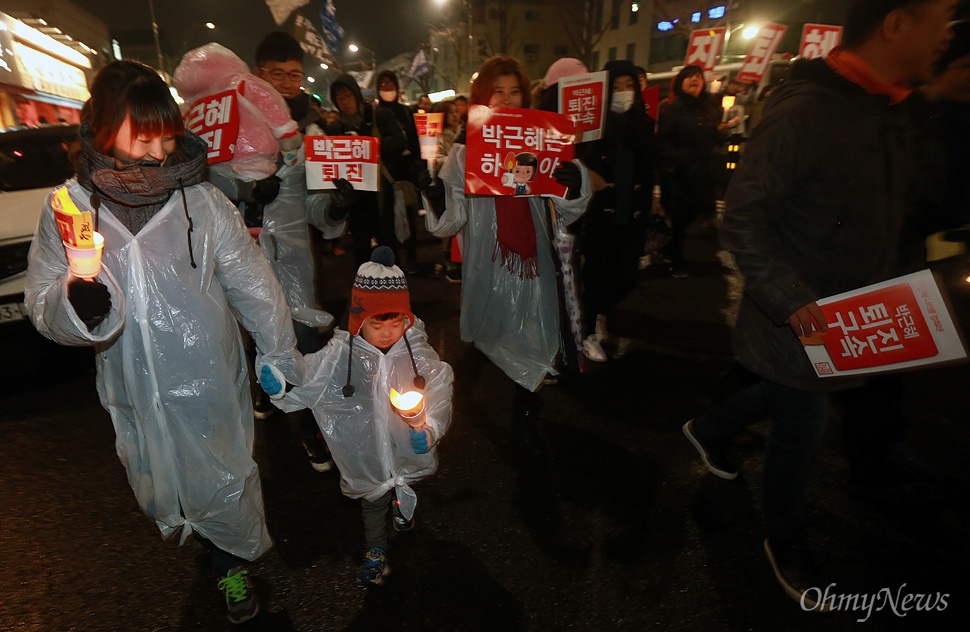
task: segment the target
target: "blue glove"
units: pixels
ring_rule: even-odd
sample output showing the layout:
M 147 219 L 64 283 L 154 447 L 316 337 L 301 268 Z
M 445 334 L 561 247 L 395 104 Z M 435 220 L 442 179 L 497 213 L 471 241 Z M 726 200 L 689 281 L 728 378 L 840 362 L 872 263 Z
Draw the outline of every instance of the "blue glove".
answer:
M 274 375 L 270 366 L 265 364 L 261 369 L 259 380 L 260 385 L 266 393 L 272 396 L 280 393 L 283 389 L 283 385 Z
M 409 427 L 410 442 L 416 454 L 424 454 L 429 452 L 435 441 L 434 432 L 426 425 L 419 428 Z

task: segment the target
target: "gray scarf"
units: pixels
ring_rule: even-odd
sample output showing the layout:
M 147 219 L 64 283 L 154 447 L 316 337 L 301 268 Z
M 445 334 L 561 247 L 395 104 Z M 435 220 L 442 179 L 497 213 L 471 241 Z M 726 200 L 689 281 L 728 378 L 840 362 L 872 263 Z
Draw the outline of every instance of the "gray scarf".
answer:
M 205 174 L 207 146 L 204 140 L 189 132 L 179 140 L 176 151 L 163 166 L 154 160 L 127 162 L 100 153 L 93 147 L 93 133 L 85 122 L 79 129 L 81 151 L 76 164 L 78 183 L 93 194 L 92 202 L 97 206 L 100 201 L 133 235 L 138 233 L 165 204 L 174 190 L 203 182 Z

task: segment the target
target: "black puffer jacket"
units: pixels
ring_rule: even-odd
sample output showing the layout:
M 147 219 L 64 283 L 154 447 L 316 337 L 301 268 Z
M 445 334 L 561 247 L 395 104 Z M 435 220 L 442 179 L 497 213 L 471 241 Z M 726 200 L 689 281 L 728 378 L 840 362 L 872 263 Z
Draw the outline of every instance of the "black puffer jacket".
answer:
M 351 132 L 361 136 L 380 136 L 381 162 L 391 170 L 401 160 L 407 148 L 407 141 L 403 130 L 392 112 L 384 108 L 375 108 L 370 102 L 363 99 L 358 85 L 350 74 L 344 73 L 335 79 L 331 85 L 331 100 L 336 103 L 335 95 L 338 87 L 347 87 L 354 93 L 358 106 L 358 117 L 354 123 L 348 123 L 344 117 L 327 126 L 327 135 L 345 135 Z
M 633 224 L 634 214 L 640 213 L 643 218 L 650 211 L 653 198 L 654 164 L 654 138 L 652 121 L 646 116 L 641 94 L 635 88 L 633 105 L 629 111 L 619 114 L 607 110 L 607 118 L 603 139 L 577 145 L 576 154 L 591 169 L 603 177 L 610 187 L 595 193 L 587 213 L 587 218 L 606 209 L 615 215 L 615 223 L 619 225 Z M 622 76 L 630 76 L 637 87 L 638 78 L 636 68 L 630 61 L 619 60 L 607 63 L 604 69 L 609 72 L 607 103 L 612 99 L 612 84 L 615 79 Z
M 917 237 L 905 229 L 909 218 L 905 190 L 912 154 L 908 101 L 891 107 L 887 97 L 870 94 L 833 71 L 823 59 L 798 63 L 793 70 L 792 80 L 771 94 L 764 119 L 754 132 L 726 195 L 726 211 L 721 231 L 722 245 L 734 255 L 747 283 L 734 333 L 734 350 L 741 363 L 765 379 L 806 390 L 831 390 L 850 385 L 848 380 L 817 379 L 798 339 L 784 321 L 795 311 L 814 300 L 888 279 L 907 271 L 909 247 Z

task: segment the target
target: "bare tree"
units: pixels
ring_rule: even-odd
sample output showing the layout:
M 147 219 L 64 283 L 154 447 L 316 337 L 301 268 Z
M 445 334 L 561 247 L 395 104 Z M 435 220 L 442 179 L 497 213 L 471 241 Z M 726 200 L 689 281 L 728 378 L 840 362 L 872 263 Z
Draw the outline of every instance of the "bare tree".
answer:
M 592 61 L 592 53 L 604 34 L 610 27 L 610 22 L 604 14 L 604 0 L 554 0 L 550 3 L 555 5 L 572 48 L 578 52 L 579 59 L 588 66 Z

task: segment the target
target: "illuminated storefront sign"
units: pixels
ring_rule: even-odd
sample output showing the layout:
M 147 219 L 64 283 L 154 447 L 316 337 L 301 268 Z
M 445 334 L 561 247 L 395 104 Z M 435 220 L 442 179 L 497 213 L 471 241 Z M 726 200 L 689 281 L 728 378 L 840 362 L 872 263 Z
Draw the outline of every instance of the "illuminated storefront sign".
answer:
M 91 68 L 90 60 L 73 49 L 5 14 L 0 13 L 0 83 L 3 83 L 82 102 L 89 98 L 85 69 Z

